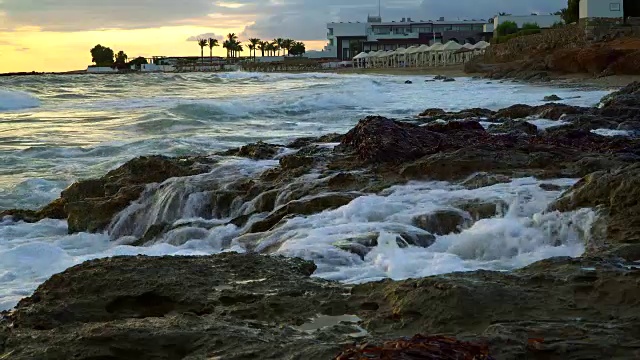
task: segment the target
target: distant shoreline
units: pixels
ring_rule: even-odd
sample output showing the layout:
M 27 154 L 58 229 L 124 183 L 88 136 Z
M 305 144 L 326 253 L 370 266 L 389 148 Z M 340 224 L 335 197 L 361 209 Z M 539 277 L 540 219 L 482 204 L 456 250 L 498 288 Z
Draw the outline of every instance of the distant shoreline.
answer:
M 465 73 L 463 65 L 455 65 L 457 66 L 413 68 L 370 68 L 366 69 L 360 68 L 347 68 L 331 69 L 308 71 L 275 71 L 279 73 L 322 73 L 347 74 L 357 74 L 407 76 L 418 76 L 422 75 L 429 76 L 441 75 L 451 77 L 467 77 L 482 76 L 482 73 Z M 531 84 L 546 85 L 554 87 L 577 87 L 601 89 L 605 90 L 624 87 L 633 82 L 640 81 L 640 75 L 616 75 L 596 78 L 588 74 L 578 73 L 580 74 L 552 74 L 552 82 L 525 82 Z M 126 73 L 90 73 L 85 70 L 73 70 L 75 71 L 57 72 L 20 72 L 0 73 L 0 77 L 23 76 L 54 75 L 117 75 L 132 74 L 132 72 Z M 510 79 L 506 78 L 501 80 L 491 79 L 485 79 L 492 82 L 503 81 L 513 81 L 518 82 L 518 79 Z M 153 74 L 157 72 L 133 72 L 136 74 Z M 215 73 L 228 72 L 230 71 L 216 71 L 211 73 Z

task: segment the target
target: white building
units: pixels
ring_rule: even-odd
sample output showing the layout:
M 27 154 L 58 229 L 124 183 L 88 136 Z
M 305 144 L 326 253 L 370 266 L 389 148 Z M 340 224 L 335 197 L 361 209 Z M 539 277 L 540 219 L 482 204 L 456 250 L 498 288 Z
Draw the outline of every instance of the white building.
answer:
M 466 42 L 474 43 L 485 38 L 484 27 L 486 20 L 460 20 L 448 21 L 443 18 L 435 21 L 415 21 L 410 18 L 403 18 L 399 21 L 383 22 L 380 16 L 369 16 L 366 22 L 334 22 L 326 24 L 328 30 L 327 37 L 328 43 L 323 51 L 315 53 L 307 53 L 307 57 L 325 57 L 336 58 L 340 60 L 349 60 L 358 53 L 362 51 L 394 50 L 400 47 L 405 48 L 438 42 L 444 43 L 451 40 L 462 44 Z
M 558 23 L 562 23 L 563 21 L 560 15 L 498 15 L 494 17 L 493 29 L 498 29 L 498 26 L 508 21 L 515 22 L 521 29 L 525 23 L 533 23 L 537 24 L 541 28 L 551 28 L 554 24 Z
M 579 19 L 592 18 L 615 18 L 624 19 L 624 0 L 581 0 L 579 8 Z M 637 0 L 626 0 L 629 1 L 639 1 Z

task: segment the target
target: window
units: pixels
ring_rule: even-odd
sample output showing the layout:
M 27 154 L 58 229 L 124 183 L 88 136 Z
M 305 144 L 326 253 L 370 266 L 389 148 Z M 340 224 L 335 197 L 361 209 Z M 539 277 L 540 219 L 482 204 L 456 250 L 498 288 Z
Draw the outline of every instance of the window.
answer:
M 610 11 L 621 11 L 621 4 L 619 3 L 610 3 Z
M 332 28 L 327 29 L 329 30 L 329 35 L 333 35 L 334 33 L 334 29 Z

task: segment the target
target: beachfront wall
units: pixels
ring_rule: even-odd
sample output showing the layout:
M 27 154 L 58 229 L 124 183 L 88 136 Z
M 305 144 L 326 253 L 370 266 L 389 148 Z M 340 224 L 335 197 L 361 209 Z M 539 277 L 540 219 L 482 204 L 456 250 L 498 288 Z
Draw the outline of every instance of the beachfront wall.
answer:
M 89 66 L 87 69 L 87 73 L 117 73 L 118 71 L 119 70 L 109 67 L 95 67 Z

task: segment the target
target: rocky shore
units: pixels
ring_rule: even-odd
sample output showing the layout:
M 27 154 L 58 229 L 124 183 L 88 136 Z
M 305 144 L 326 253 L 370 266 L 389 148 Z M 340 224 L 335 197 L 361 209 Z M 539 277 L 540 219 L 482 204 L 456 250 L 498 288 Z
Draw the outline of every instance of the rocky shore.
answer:
M 0 319 L 0 359 L 409 359 L 633 359 L 640 356 L 640 220 L 637 200 L 640 195 L 640 83 L 634 83 L 603 99 L 600 107 L 582 108 L 551 102 L 542 106 L 515 105 L 502 110 L 472 109 L 454 113 L 432 108 L 407 121 L 368 116 L 347 133 L 300 139 L 286 145 L 259 143 L 209 156 L 174 158 L 151 156 L 134 159 L 100 178 L 80 181 L 65 190 L 57 201 L 37 211 L 15 209 L 0 213 L 17 221 L 35 222 L 45 218 L 67 219 L 69 233 L 106 231 L 113 239 L 137 246 L 204 237 L 211 228 L 232 226 L 240 232 L 222 240 L 221 249 L 243 248 L 247 253 L 231 252 L 199 257 L 118 257 L 89 261 L 52 277 Z M 338 208 L 370 193 L 385 196 L 386 189 L 412 181 L 446 181 L 467 189 L 483 188 L 522 177 L 543 179 L 583 178 L 568 190 L 551 183 L 540 185 L 547 191 L 565 191 L 545 212 L 557 217 L 591 207 L 597 214 L 588 228 L 573 228 L 585 243 L 585 254 L 578 258 L 550 258 L 514 271 L 474 271 L 398 281 L 387 280 L 353 285 L 315 278 L 316 264 L 300 259 L 265 255 L 280 247 L 288 220 Z M 437 236 L 460 232 L 479 220 L 500 216 L 506 203 L 467 199 L 447 208 L 415 217 L 412 226 L 398 230 L 394 241 L 401 247 L 431 247 Z M 383 240 L 379 232 L 335 242 L 335 250 L 352 253 L 362 259 Z M 266 161 L 273 164 L 259 171 L 242 171 L 224 162 L 231 157 Z M 551 242 L 568 229 L 549 229 Z M 208 194 L 195 205 L 195 194 Z M 186 212 L 194 220 L 180 221 Z

